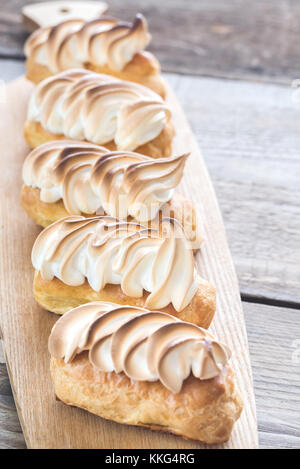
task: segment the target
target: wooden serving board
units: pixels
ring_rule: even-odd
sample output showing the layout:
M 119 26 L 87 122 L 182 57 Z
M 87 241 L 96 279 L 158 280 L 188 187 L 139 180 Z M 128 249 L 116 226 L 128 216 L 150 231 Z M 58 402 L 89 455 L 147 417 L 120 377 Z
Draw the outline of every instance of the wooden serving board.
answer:
M 1 197 L 0 201 L 1 217 L 0 285 L 1 291 L 1 335 L 3 339 L 8 369 L 18 411 L 28 448 L 172 448 L 176 449 L 185 448 L 198 449 L 206 446 L 171 435 L 109 422 L 78 409 L 68 407 L 56 401 L 49 371 L 49 357 L 47 349 L 47 342 L 50 331 L 57 317 L 41 309 L 34 300 L 32 294 L 33 271 L 30 258 L 32 245 L 40 230 L 25 213 L 19 203 L 22 164 L 29 150 L 24 140 L 22 130 L 32 84 L 22 77 L 6 87 L 1 95 L 0 147 L 1 153 Z M 258 443 L 255 403 L 247 338 L 237 279 L 226 239 L 225 231 L 213 188 L 199 149 L 181 108 L 170 88 L 168 96 L 177 133 L 174 144 L 174 154 L 191 151 L 180 191 L 193 200 L 201 220 L 205 242 L 197 258 L 199 273 L 217 287 L 217 312 L 211 329 L 215 335 L 233 350 L 232 364 L 236 372 L 236 379 L 245 403 L 242 415 L 235 427 L 230 441 L 218 448 L 256 448 Z

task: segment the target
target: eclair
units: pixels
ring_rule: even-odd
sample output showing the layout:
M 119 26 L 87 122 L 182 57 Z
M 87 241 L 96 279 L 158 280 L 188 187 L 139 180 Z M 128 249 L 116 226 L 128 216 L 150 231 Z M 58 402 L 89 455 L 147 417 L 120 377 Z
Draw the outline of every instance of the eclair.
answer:
M 165 85 L 160 73 L 160 66 L 158 61 L 151 53 L 144 50 L 152 39 L 148 29 L 147 22 L 143 15 L 137 14 L 132 23 L 126 23 L 112 18 L 104 17 L 92 21 L 76 20 L 70 20 L 64 21 L 57 25 L 36 30 L 26 41 L 24 50 L 26 56 L 27 78 L 35 83 L 39 82 L 48 77 L 61 71 L 73 68 L 86 68 L 98 73 L 111 75 L 124 80 L 137 82 L 151 89 L 163 97 L 165 96 Z
M 27 117 L 24 128 L 24 136 L 30 147 L 34 148 L 45 142 L 64 138 L 79 140 L 84 140 L 98 145 L 102 145 L 113 151 L 133 151 L 150 156 L 154 158 L 167 157 L 171 155 L 174 130 L 170 120 L 171 114 L 169 107 L 165 104 L 161 97 L 149 89 L 139 84 L 120 80 L 111 76 L 95 73 L 81 69 L 72 69 L 41 81 L 34 90 L 30 99 Z
M 21 202 L 27 213 L 39 224 L 44 227 L 68 215 L 93 216 L 97 214 L 109 215 L 121 219 L 146 224 L 150 227 L 155 226 L 161 217 L 169 216 L 178 220 L 184 228 L 185 235 L 193 244 L 194 249 L 198 249 L 202 240 L 195 210 L 192 203 L 173 191 L 182 178 L 187 154 L 172 158 L 154 159 L 132 152 L 118 151 L 112 152 L 103 147 L 80 141 L 59 140 L 46 143 L 33 150 L 27 157 L 23 166 L 23 179 L 24 183 L 21 194 Z
M 228 440 L 235 422 L 241 414 L 243 403 L 236 386 L 233 371 L 229 363 L 230 353 L 228 348 L 215 340 L 213 336 L 202 328 L 175 318 L 168 314 L 143 308 L 100 301 L 82 305 L 69 311 L 56 322 L 49 338 L 49 349 L 51 356 L 51 373 L 57 398 L 66 404 L 84 409 L 99 416 L 119 423 L 147 427 L 151 429 L 168 432 L 208 444 L 218 444 Z
M 181 226 L 176 220 L 168 218 L 162 220 L 158 229 L 150 229 L 138 223 L 122 221 L 112 217 L 102 216 L 87 218 L 80 216 L 71 216 L 62 219 L 47 227 L 38 236 L 32 249 L 32 263 L 35 269 L 34 286 L 34 297 L 41 306 L 54 313 L 62 314 L 74 307 L 88 302 L 101 300 L 151 309 L 159 309 L 186 321 L 208 328 L 213 318 L 215 310 L 215 289 L 210 283 L 199 276 L 196 270 L 192 247 L 186 238 Z

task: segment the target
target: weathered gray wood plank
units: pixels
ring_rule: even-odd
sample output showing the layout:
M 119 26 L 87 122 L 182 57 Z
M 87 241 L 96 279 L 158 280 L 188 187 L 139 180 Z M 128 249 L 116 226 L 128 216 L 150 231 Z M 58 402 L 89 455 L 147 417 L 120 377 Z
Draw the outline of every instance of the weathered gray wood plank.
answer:
M 201 148 L 213 180 L 218 199 L 223 215 L 231 250 L 237 271 L 242 294 L 254 296 L 264 301 L 268 299 L 300 303 L 300 253 L 299 244 L 300 222 L 300 197 L 299 186 L 300 176 L 299 153 L 300 144 L 299 117 L 300 103 L 293 102 L 293 91 L 290 87 L 267 84 L 174 75 L 169 74 L 168 78 L 181 102 Z
M 258 80 L 266 80 L 286 83 L 299 76 L 299 52 L 298 48 L 300 5 L 297 0 L 253 0 L 249 2 L 242 0 L 203 0 L 199 1 L 189 0 L 138 0 L 109 0 L 110 14 L 122 18 L 130 20 L 138 9 L 147 16 L 153 36 L 153 40 L 150 49 L 156 53 L 163 65 L 163 71 L 203 75 L 248 78 Z M 23 45 L 26 35 L 21 20 L 20 13 L 22 5 L 35 2 L 20 0 L 2 0 L 1 5 L 0 32 L 0 55 L 23 58 Z
M 260 448 L 300 448 L 300 317 L 299 310 L 295 310 L 248 303 L 243 303 L 246 320 L 254 381 L 258 419 Z
M 26 447 L 20 423 L 18 417 L 7 372 L 1 339 L 0 342 L 0 449 L 5 449 L 24 448 Z
M 254 380 L 258 419 L 260 448 L 300 448 L 300 318 L 299 311 L 243 302 L 246 319 Z M 25 446 L 12 397 L 5 365 L 0 363 L 0 448 L 9 447 L 21 448 Z

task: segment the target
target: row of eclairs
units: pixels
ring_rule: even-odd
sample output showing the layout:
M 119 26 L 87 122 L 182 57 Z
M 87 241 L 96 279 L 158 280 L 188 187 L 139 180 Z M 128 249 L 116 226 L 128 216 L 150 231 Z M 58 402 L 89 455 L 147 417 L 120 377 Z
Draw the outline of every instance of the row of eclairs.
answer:
M 189 153 L 173 155 L 172 144 L 175 131 L 172 121 L 172 111 L 166 102 L 166 85 L 161 75 L 159 62 L 146 48 L 151 38 L 145 18 L 139 13 L 131 24 L 104 16 L 92 21 L 69 20 L 52 27 L 40 28 L 31 35 L 25 44 L 27 79 L 35 84 L 29 103 L 24 135 L 31 150 L 24 162 L 21 202 L 28 215 L 43 228 L 32 247 L 32 262 L 34 269 L 34 298 L 43 308 L 60 316 L 49 337 L 50 367 L 56 395 L 63 403 L 84 409 L 106 419 L 168 432 L 208 444 L 217 444 L 229 440 L 235 422 L 240 416 L 243 405 L 230 363 L 231 351 L 208 332 L 216 307 L 216 291 L 212 284 L 197 273 L 194 257 L 203 240 L 195 206 L 175 190 L 183 177 L 185 165 L 189 163 Z

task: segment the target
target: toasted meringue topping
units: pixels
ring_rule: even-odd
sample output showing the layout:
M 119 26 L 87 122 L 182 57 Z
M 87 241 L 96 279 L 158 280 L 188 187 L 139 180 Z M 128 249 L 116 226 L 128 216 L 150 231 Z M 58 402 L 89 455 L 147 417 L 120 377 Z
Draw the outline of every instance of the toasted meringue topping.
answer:
M 131 151 L 155 138 L 160 134 L 171 115 L 169 109 L 158 94 L 139 84 L 120 80 L 107 75 L 94 73 L 81 69 L 72 69 L 49 78 L 41 82 L 35 89 L 30 100 L 28 112 L 28 120 L 42 123 L 42 127 L 52 133 L 63 135 L 71 139 L 86 140 L 100 145 L 114 141 L 118 150 L 126 150 Z
M 192 249 L 183 232 L 178 222 L 169 218 L 162 219 L 161 230 L 152 230 L 136 223 L 123 222 L 115 218 L 102 216 L 87 218 L 76 216 L 64 218 L 46 228 L 36 239 L 32 252 L 32 263 L 36 270 L 40 271 L 43 280 L 51 280 L 56 277 L 66 284 L 72 286 L 82 285 L 87 280 L 92 289 L 96 291 L 102 290 L 106 284 L 119 284 L 124 294 L 128 296 L 138 298 L 143 296 L 144 290 L 149 293 L 145 305 L 151 309 L 162 308 L 171 303 L 178 312 L 184 309 L 191 301 L 197 291 L 198 285 Z
M 167 389 L 174 393 L 180 392 L 184 381 L 191 375 L 201 380 L 211 379 L 219 375 L 222 371 L 230 358 L 230 351 L 223 345 L 219 343 L 205 330 L 195 325 L 181 321 L 168 314 L 130 306 L 120 306 L 116 304 L 105 302 L 93 302 L 78 307 L 68 312 L 57 321 L 52 330 L 49 340 L 49 351 L 53 357 L 63 359 L 66 363 L 72 361 L 76 355 L 88 350 L 90 363 L 101 371 L 118 373 L 123 372 L 130 378 L 137 381 L 160 381 Z
M 34 32 L 25 43 L 25 55 L 40 64 L 46 66 L 54 73 L 71 68 L 82 67 L 86 64 L 90 63 L 101 66 L 108 65 L 112 71 L 120 71 L 130 62 L 136 53 L 145 49 L 151 39 L 146 20 L 143 15 L 137 14 L 134 21 L 130 23 L 121 22 L 115 19 L 105 17 L 87 22 L 83 20 L 69 20 L 52 27 L 41 28 Z
M 40 198 L 43 202 L 52 203 L 62 199 L 66 210 L 71 214 L 89 214 L 100 213 L 104 210 L 107 215 L 124 219 L 130 216 L 139 222 L 154 220 L 161 206 L 170 200 L 177 185 L 181 179 L 187 155 L 183 155 L 175 158 L 154 159 L 132 152 L 110 152 L 106 148 L 83 142 L 57 140 L 47 143 L 38 147 L 31 152 L 26 159 L 23 168 L 23 178 L 26 185 L 40 189 Z

